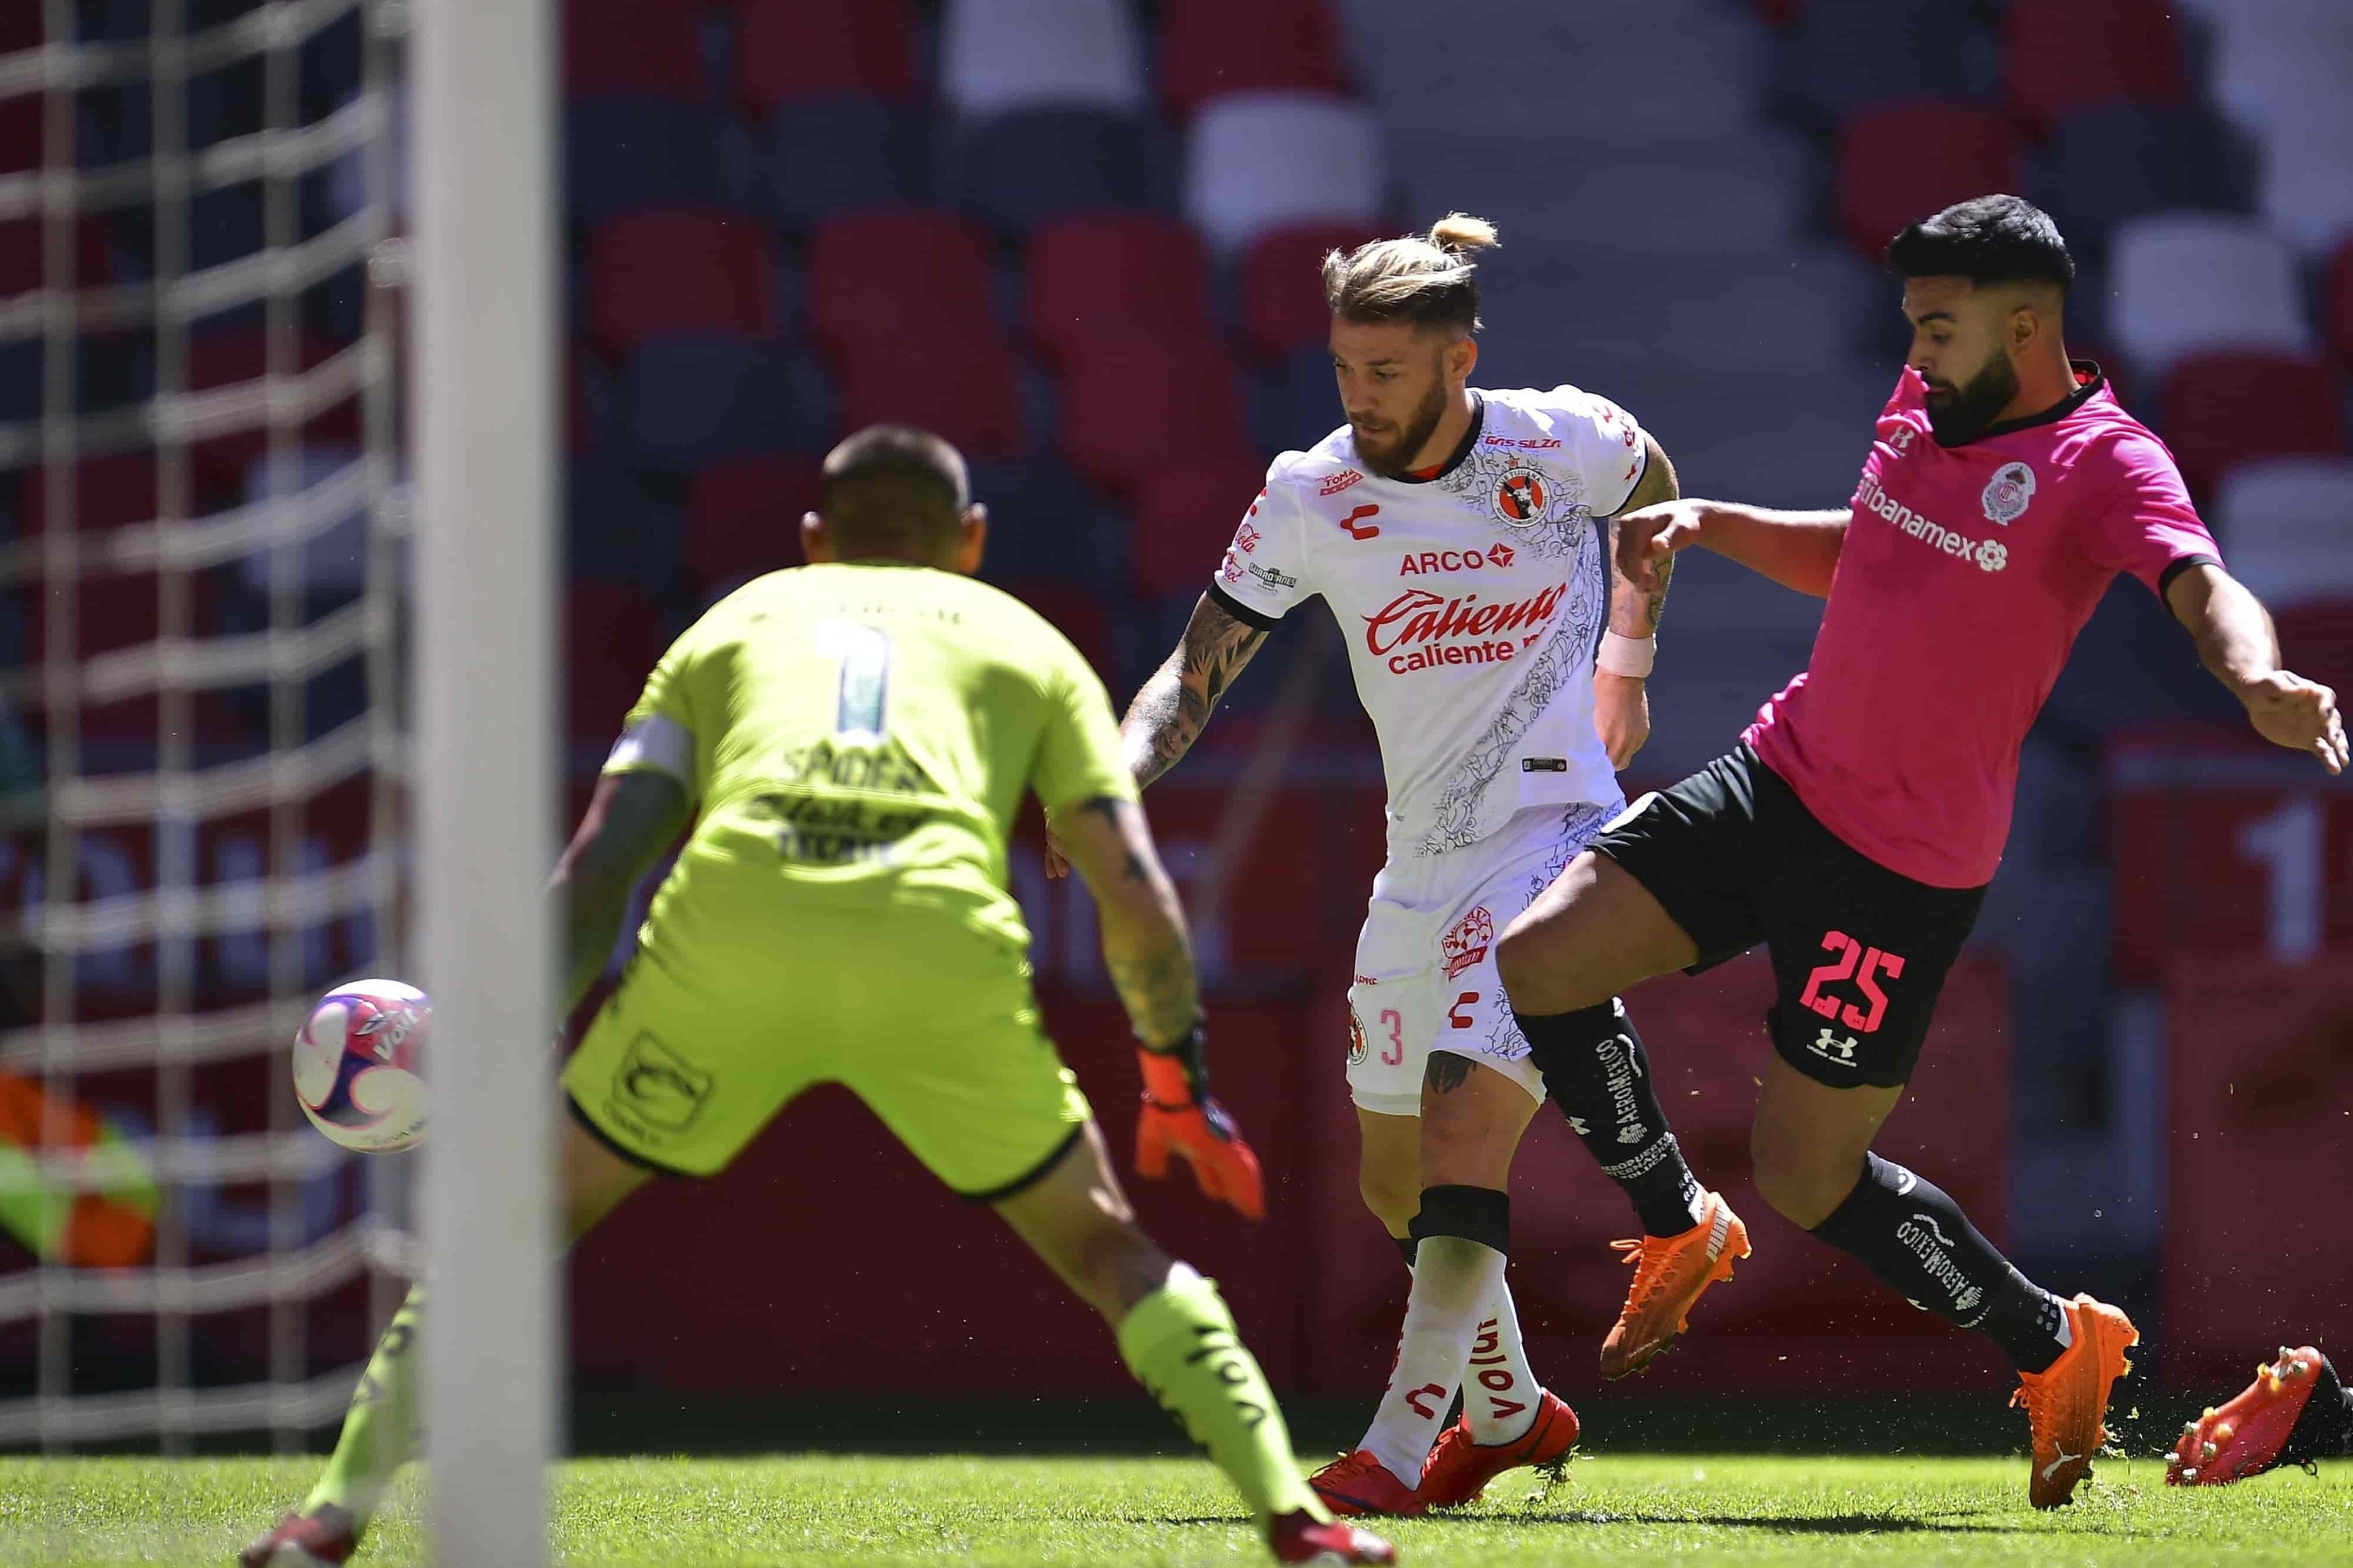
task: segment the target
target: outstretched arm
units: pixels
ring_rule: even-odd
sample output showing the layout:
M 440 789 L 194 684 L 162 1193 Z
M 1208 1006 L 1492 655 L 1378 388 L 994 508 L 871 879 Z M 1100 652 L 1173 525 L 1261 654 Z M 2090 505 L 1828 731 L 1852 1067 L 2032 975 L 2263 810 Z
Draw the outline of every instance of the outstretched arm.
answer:
M 1694 498 L 1620 516 L 1618 549 L 1620 569 L 1631 582 L 1646 587 L 1655 583 L 1664 592 L 1660 569 L 1683 548 L 1697 543 L 1744 565 L 1788 589 L 1820 598 L 1828 595 L 1852 512 L 1845 509 L 1830 511 L 1784 511 Z
M 2348 763 L 2348 742 L 2333 689 L 2281 668 L 2279 646 L 2271 618 L 2256 596 L 2218 565 L 2202 563 L 2176 571 L 2165 592 L 2168 606 L 2190 634 L 2203 665 L 2244 704 L 2255 731 L 2275 744 L 2311 753 L 2332 773 L 2341 773 Z
M 614 945 L 633 889 L 687 823 L 692 804 L 684 784 L 663 772 L 636 771 L 602 775 L 580 824 L 551 878 L 550 892 L 561 910 L 564 921 L 565 985 L 562 1008 L 567 1016 L 592 987 Z
M 1626 574 L 1618 558 L 1624 535 L 1618 520 L 1612 520 L 1612 584 L 1609 632 L 1644 647 L 1625 652 L 1642 667 L 1641 673 L 1625 673 L 1602 667 L 1595 675 L 1596 723 L 1614 768 L 1624 769 L 1645 742 L 1651 729 L 1647 696 L 1648 660 L 1662 612 L 1672 567 L 1671 557 L 1659 560 L 1649 584 L 1636 583 Z M 1664 451 L 1645 433 L 1646 467 L 1642 477 L 1618 516 L 1672 500 L 1680 494 L 1676 474 Z
M 1202 732 L 1217 703 L 1264 641 L 1268 633 L 1238 618 L 1207 593 L 1197 605 L 1176 649 L 1139 689 L 1120 726 L 1124 759 L 1140 790 L 1155 781 L 1183 757 Z M 1054 879 L 1067 875 L 1071 865 L 1060 839 L 1060 814 L 1049 814 L 1048 877 Z

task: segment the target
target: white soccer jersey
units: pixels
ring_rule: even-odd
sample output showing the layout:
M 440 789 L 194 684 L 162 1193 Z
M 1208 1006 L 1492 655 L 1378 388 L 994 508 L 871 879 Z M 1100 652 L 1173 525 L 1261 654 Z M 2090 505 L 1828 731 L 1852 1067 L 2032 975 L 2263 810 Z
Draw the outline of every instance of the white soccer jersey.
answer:
M 1611 595 L 1606 518 L 1621 510 L 1642 477 L 1647 447 L 1635 420 L 1606 398 L 1568 387 L 1480 393 L 1470 434 L 1449 465 L 1426 483 L 1381 478 L 1366 470 L 1345 425 L 1310 450 L 1278 458 L 1211 584 L 1211 594 L 1239 619 L 1268 628 L 1304 598 L 1322 595 L 1347 641 L 1358 693 L 1378 732 L 1388 787 L 1391 856 L 1443 854 L 1485 838 L 1525 806 L 1584 802 L 1601 807 L 1620 799 L 1614 771 L 1596 731 L 1591 679 Z

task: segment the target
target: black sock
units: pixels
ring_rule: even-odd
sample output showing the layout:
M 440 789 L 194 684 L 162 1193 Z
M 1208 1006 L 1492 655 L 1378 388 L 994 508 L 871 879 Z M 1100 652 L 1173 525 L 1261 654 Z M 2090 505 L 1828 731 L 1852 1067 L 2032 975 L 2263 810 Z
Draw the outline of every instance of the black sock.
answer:
M 1811 1234 L 1862 1261 L 1879 1279 L 1919 1308 L 1994 1340 L 2021 1373 L 2045 1371 L 2067 1346 L 2070 1332 L 2060 1300 L 2029 1281 L 1978 1231 L 1947 1193 L 1905 1168 L 1866 1152 L 1862 1175 L 1852 1194 Z
M 1574 1133 L 1631 1201 L 1645 1232 L 1661 1237 L 1676 1235 L 1698 1224 L 1701 1186 L 1685 1163 L 1655 1092 L 1647 1055 L 1621 1002 L 1568 1013 L 1543 1016 L 1514 1015 L 1552 1100 L 1567 1117 Z
M 1392 1238 L 1409 1271 L 1415 1267 L 1418 1253 L 1419 1238 L 1409 1235 L 1406 1237 Z

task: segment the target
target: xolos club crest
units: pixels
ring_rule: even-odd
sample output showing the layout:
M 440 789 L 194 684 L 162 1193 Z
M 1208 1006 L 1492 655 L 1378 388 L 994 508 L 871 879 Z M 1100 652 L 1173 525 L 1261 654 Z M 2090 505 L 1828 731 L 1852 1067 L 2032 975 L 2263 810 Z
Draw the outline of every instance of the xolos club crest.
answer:
M 1550 498 L 1549 483 L 1544 475 L 1535 468 L 1517 463 L 1507 466 L 1493 482 L 1490 498 L 1492 509 L 1499 520 L 1510 526 L 1525 527 L 1543 521 Z

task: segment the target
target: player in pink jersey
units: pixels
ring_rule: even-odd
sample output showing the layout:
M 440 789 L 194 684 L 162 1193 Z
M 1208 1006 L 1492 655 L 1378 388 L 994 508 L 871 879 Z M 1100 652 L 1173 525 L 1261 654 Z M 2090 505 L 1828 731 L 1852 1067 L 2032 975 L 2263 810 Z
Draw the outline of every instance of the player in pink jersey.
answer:
M 1667 792 L 1645 797 L 1595 840 L 1499 942 L 1499 970 L 1525 1036 L 1557 1061 L 1581 1047 L 1583 1012 L 1650 975 L 1704 968 L 1765 942 L 1776 974 L 1769 1061 L 1752 1132 L 1757 1185 L 1770 1205 L 1923 1308 L 1992 1339 L 2015 1363 L 2032 1432 L 2034 1506 L 2066 1503 L 2103 1439 L 2105 1402 L 2137 1334 L 2122 1312 L 2083 1294 L 2063 1300 L 2012 1268 L 1940 1189 L 1869 1150 L 1913 1070 L 1943 978 L 1968 936 L 2008 832 L 2021 744 L 2080 630 L 2115 574 L 2129 571 L 2162 597 L 2263 736 L 2341 771 L 2348 747 L 2332 691 L 2284 670 L 2267 613 L 2225 570 L 2165 447 L 2118 405 L 2096 367 L 2067 360 L 2061 324 L 2073 260 L 2047 215 L 2000 195 L 1960 204 L 1903 231 L 1888 248 L 1915 342 L 1848 506 L 1813 514 L 1683 500 L 1621 519 L 1620 567 L 1638 583 L 1684 547 L 1700 543 L 1827 604 L 1809 668 L 1765 705 L 1736 751 Z M 1607 1115 L 1607 1100 L 1556 1073 L 1549 1088 L 1572 1115 Z M 1644 1342 L 1682 1327 L 1680 1315 L 1645 1319 L 1636 1301 L 1617 1332 Z

